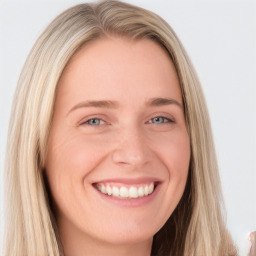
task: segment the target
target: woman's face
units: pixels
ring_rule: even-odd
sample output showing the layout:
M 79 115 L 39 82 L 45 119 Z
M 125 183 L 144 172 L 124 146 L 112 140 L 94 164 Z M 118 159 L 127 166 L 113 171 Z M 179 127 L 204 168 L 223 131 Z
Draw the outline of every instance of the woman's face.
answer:
M 151 240 L 154 234 L 162 227 L 174 210 L 182 196 L 187 179 L 190 156 L 190 144 L 184 118 L 181 92 L 178 78 L 174 66 L 165 50 L 153 41 L 147 40 L 132 41 L 113 37 L 115 38 L 101 39 L 85 46 L 72 58 L 62 75 L 58 85 L 52 125 L 50 132 L 46 166 L 46 172 L 52 196 L 56 206 L 55 213 L 61 236 L 67 240 L 81 241 L 85 238 L 115 244 L 128 244 Z

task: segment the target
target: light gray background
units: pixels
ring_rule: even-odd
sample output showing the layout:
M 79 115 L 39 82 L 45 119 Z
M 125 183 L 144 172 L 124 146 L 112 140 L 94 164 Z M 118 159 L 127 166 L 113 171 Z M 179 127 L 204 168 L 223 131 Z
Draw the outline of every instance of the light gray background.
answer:
M 227 212 L 227 223 L 232 235 L 240 250 L 241 255 L 245 255 L 248 250 L 248 232 L 256 229 L 256 119 L 256 47 L 256 5 L 255 1 L 242 0 L 238 1 L 225 0 L 219 1 L 207 0 L 203 1 L 193 0 L 179 1 L 169 0 L 127 0 L 127 2 L 152 10 L 167 20 L 179 36 L 192 60 L 200 77 L 206 97 L 211 118 L 219 163 Z M 8 123 L 12 99 L 19 73 L 27 55 L 33 44 L 44 28 L 55 16 L 69 7 L 82 1 L 65 1 L 61 0 L 47 1 L 38 0 L 28 1 L 7 1 L 0 0 L 0 235 L 3 236 L 3 163 Z

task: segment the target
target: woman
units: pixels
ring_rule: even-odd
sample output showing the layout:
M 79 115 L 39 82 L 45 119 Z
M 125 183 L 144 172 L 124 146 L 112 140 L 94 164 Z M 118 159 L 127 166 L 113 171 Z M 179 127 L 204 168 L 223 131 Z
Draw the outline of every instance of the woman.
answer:
M 6 165 L 6 177 L 9 207 L 6 215 L 8 219 L 4 255 L 177 255 L 237 255 L 222 216 L 222 197 L 209 120 L 204 99 L 198 79 L 190 61 L 178 38 L 168 24 L 155 14 L 140 8 L 116 1 L 107 1 L 97 4 L 80 4 L 59 15 L 42 34 L 31 51 L 21 74 L 15 100 L 10 127 Z

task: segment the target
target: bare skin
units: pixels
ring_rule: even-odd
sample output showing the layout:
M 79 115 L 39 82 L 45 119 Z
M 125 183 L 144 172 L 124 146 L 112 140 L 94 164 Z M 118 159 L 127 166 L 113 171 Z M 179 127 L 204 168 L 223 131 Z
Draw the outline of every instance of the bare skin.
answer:
M 256 254 L 256 231 L 250 233 L 250 238 L 251 246 L 250 251 L 248 256 L 255 256 Z
M 64 71 L 58 85 L 52 125 L 49 138 L 46 172 L 56 209 L 55 213 L 65 255 L 70 256 L 102 255 L 121 256 L 150 256 L 153 237 L 164 224 L 175 209 L 184 191 L 188 173 L 190 154 L 190 144 L 185 122 L 179 81 L 173 64 L 167 53 L 155 42 L 148 40 L 133 41 L 114 37 L 99 39 L 84 47 L 73 57 Z

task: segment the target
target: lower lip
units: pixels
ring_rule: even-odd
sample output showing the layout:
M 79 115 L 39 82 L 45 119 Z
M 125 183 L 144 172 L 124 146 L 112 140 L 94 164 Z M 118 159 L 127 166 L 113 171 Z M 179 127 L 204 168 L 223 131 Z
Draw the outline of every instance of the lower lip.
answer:
M 160 184 L 158 184 L 150 195 L 137 198 L 131 198 L 133 199 L 126 198 L 122 198 L 111 196 L 101 193 L 98 189 L 94 187 L 94 188 L 103 200 L 104 200 L 117 205 L 127 207 L 139 207 L 144 206 L 150 203 L 156 196 L 157 195 L 160 188 Z

